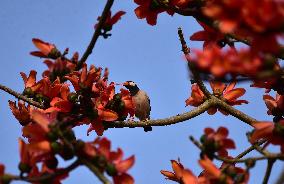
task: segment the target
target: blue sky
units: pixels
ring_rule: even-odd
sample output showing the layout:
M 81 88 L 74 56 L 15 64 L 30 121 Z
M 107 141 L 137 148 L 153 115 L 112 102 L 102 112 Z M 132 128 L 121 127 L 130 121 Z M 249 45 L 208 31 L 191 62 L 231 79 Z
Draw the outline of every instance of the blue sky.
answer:
M 127 12 L 119 23 L 113 27 L 111 38 L 105 40 L 100 38 L 94 50 L 87 63 L 110 68 L 110 81 L 122 82 L 129 80 L 135 81 L 141 89 L 147 91 L 151 99 L 151 119 L 164 118 L 190 110 L 190 107 L 185 107 L 185 99 L 190 95 L 190 85 L 186 63 L 183 59 L 177 33 L 177 28 L 182 27 L 188 42 L 191 34 L 201 29 L 193 19 L 176 15 L 172 17 L 165 14 L 160 14 L 157 26 L 149 26 L 146 21 L 137 19 L 133 11 L 137 5 L 131 0 L 125 1 L 116 1 L 112 9 L 114 11 L 123 10 Z M 28 54 L 35 49 L 30 39 L 39 38 L 55 44 L 59 49 L 63 50 L 68 46 L 70 53 L 77 51 L 82 54 L 90 40 L 96 19 L 102 11 L 105 1 L 83 0 L 85 1 L 65 0 L 58 1 L 52 0 L 43 0 L 39 1 L 31 0 L 0 0 L 0 23 L 0 54 L 1 58 L 0 77 L 0 83 L 20 92 L 23 90 L 23 82 L 19 74 L 21 72 L 27 73 L 34 68 L 39 74 L 47 68 L 38 58 L 32 56 Z M 199 139 L 205 127 L 227 126 L 230 132 L 230 136 L 236 140 L 237 150 L 230 152 L 233 156 L 248 147 L 245 133 L 252 129 L 247 125 L 230 116 L 226 117 L 218 113 L 212 117 L 206 113 L 196 118 L 173 126 L 161 127 L 155 127 L 151 133 L 145 133 L 142 128 L 130 129 L 109 129 L 105 134 L 112 142 L 114 148 L 121 147 L 124 151 L 126 156 L 136 154 L 136 165 L 129 171 L 135 178 L 137 184 L 152 183 L 166 183 L 163 176 L 158 172 L 162 169 L 171 170 L 170 160 L 180 158 L 183 164 L 198 175 L 201 170 L 197 163 L 199 155 L 198 149 L 189 141 L 188 136 L 192 135 Z M 13 97 L 1 91 L 0 126 L 0 143 L 1 147 L 0 162 L 6 164 L 8 172 L 17 174 L 17 165 L 19 160 L 17 139 L 21 136 L 21 127 L 13 116 L 8 107 L 7 100 L 14 100 Z M 249 100 L 249 104 L 237 108 L 260 120 L 272 120 L 266 113 L 266 108 L 262 99 L 263 89 L 249 88 L 243 99 Z M 79 182 L 88 184 L 98 180 L 85 168 L 81 167 L 70 174 L 70 177 L 62 183 L 75 184 Z M 252 172 L 250 183 L 261 183 L 266 166 L 266 162 L 260 162 Z M 96 136 L 94 131 L 90 136 L 86 136 L 87 127 L 76 128 L 76 135 L 86 140 L 93 140 Z M 277 163 L 272 171 L 271 182 L 276 179 L 282 167 L 282 163 Z M 189 47 L 201 48 L 203 43 L 195 42 L 189 42 Z M 241 84 L 240 86 L 248 87 L 250 84 Z

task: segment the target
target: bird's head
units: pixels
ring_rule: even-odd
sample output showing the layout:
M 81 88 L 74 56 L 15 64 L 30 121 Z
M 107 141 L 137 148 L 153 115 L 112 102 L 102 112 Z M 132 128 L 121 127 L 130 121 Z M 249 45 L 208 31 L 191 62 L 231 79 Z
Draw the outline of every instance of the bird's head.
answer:
M 130 92 L 132 96 L 136 95 L 138 93 L 139 89 L 136 83 L 132 81 L 127 81 L 123 83 L 123 87 L 124 85 Z

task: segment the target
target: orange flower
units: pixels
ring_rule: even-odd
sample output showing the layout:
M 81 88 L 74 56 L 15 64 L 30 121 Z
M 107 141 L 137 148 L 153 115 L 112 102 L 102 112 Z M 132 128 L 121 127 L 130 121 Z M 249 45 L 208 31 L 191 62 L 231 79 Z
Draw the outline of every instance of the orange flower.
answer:
M 279 145 L 281 149 L 281 152 L 284 153 L 284 144 L 283 140 L 284 130 L 284 121 L 283 119 L 278 122 L 275 123 L 271 122 L 256 122 L 252 125 L 255 129 L 252 134 L 251 137 L 250 141 L 253 143 L 261 139 L 266 139 L 267 141 L 266 147 L 268 144 Z
M 5 171 L 5 166 L 2 164 L 0 164 L 0 177 L 4 175 Z
M 179 161 L 171 160 L 173 172 L 163 170 L 159 171 L 166 177 L 166 179 L 178 182 L 178 183 L 189 184 L 198 184 L 197 177 L 189 170 L 184 168 L 184 167 Z
M 243 88 L 234 88 L 236 84 L 236 82 L 231 83 L 228 85 L 225 84 L 220 82 L 210 82 L 211 87 L 213 91 L 213 94 L 217 97 L 223 97 L 223 99 L 227 101 L 225 102 L 232 106 L 236 105 L 240 105 L 244 103 L 249 103 L 245 100 L 236 100 L 240 97 L 243 96 L 246 90 Z M 198 85 L 196 83 L 192 85 L 192 90 L 191 95 L 186 101 L 186 106 L 190 105 L 196 107 L 200 105 L 204 102 L 206 97 L 200 89 Z M 206 112 L 211 115 L 215 114 L 218 110 L 225 115 L 229 115 L 225 111 L 212 107 Z
M 115 15 L 111 16 L 111 11 L 109 11 L 107 15 L 106 21 L 105 21 L 102 29 L 106 32 L 111 30 L 113 25 L 118 22 L 121 18 L 126 12 L 122 11 L 118 11 Z M 99 21 L 101 17 L 98 17 L 97 20 Z M 97 23 L 95 26 L 96 29 L 97 25 Z
M 227 150 L 228 149 L 235 149 L 235 144 L 233 140 L 228 138 L 229 131 L 224 127 L 219 127 L 216 132 L 211 128 L 205 128 L 204 130 L 204 134 L 201 139 L 202 145 L 203 143 L 204 151 L 203 151 L 210 159 L 216 153 L 214 152 L 218 152 L 218 155 L 225 157 L 228 155 Z
M 252 42 L 252 48 L 258 51 L 263 51 L 275 53 L 280 51 L 280 45 L 277 40 L 277 36 L 281 33 L 281 25 L 283 25 L 284 15 L 284 2 L 276 0 L 238 0 L 240 1 L 232 0 L 212 0 L 210 1 L 206 1 L 206 5 L 203 9 L 203 13 L 213 19 L 219 22 L 219 26 L 220 30 L 224 33 L 231 33 L 238 34 L 238 36 L 245 38 L 249 38 Z M 266 16 L 262 16 L 265 14 Z
M 28 106 L 26 107 L 24 102 L 18 101 L 18 106 L 17 108 L 16 102 L 13 102 L 9 100 L 9 105 L 12 112 L 15 117 L 19 122 L 22 126 L 24 126 L 31 122 L 30 112 L 31 108 L 30 105 L 26 105 Z
M 165 11 L 165 9 L 160 7 L 158 2 L 155 0 L 134 0 L 135 3 L 139 5 L 135 10 L 135 12 L 136 16 L 140 19 L 142 19 L 146 18 L 148 24 L 153 25 L 151 26 L 156 25 L 157 21 L 157 17 L 159 13 L 161 13 Z
M 39 50 L 40 51 L 34 51 L 30 53 L 31 55 L 39 57 L 48 58 L 56 59 L 61 56 L 61 54 L 57 49 L 55 45 L 53 44 L 48 43 L 36 38 L 32 39 L 32 40 L 34 44 Z
M 29 95 L 27 96 L 32 95 L 33 95 L 32 93 L 39 89 L 41 86 L 41 84 L 36 82 L 36 76 L 37 72 L 33 70 L 31 71 L 30 72 L 28 78 L 26 74 L 22 72 L 20 73 L 22 77 L 24 82 L 25 88 L 24 94 Z
M 102 158 L 98 160 L 99 169 L 103 171 L 106 170 L 109 175 L 112 176 L 115 184 L 134 184 L 134 179 L 126 172 L 134 165 L 135 159 L 134 155 L 124 160 L 122 159 L 123 157 L 123 151 L 119 148 L 115 151 L 111 151 L 111 142 L 106 138 L 98 138 L 94 140 L 96 141 L 86 143 L 84 147 L 84 152 L 87 156 L 92 158 L 96 157 L 97 158 Z
M 30 114 L 32 119 L 34 123 L 28 125 L 24 127 L 23 128 L 23 136 L 28 138 L 29 143 L 29 148 L 36 151 L 50 152 L 51 150 L 50 144 L 48 140 L 47 134 L 50 130 L 49 126 L 53 123 L 56 117 L 56 113 L 52 113 L 48 115 L 38 110 L 34 109 L 35 110 L 32 110 Z
M 231 75 L 233 78 L 239 75 L 244 76 L 256 77 L 256 75 L 261 71 L 266 69 L 261 67 L 264 62 L 262 57 L 258 56 L 259 55 L 252 54 L 251 50 L 247 50 L 243 49 L 238 51 L 234 48 L 230 48 L 224 51 L 220 47 L 211 44 L 211 47 L 206 47 L 203 51 L 195 50 L 195 55 L 190 56 L 189 60 L 195 63 L 200 70 L 205 73 L 209 73 L 213 75 L 217 78 L 223 78 L 227 75 Z
M 101 75 L 101 68 L 95 68 L 94 64 L 90 66 L 89 71 L 87 70 L 87 66 L 88 65 L 84 64 L 81 72 L 74 72 L 64 77 L 67 79 L 71 82 L 75 90 L 78 91 L 83 88 L 84 89 L 89 88 L 91 89 L 93 85 L 93 83 L 97 82 L 100 79 Z
M 200 167 L 201 166 L 204 170 L 203 176 L 204 175 L 209 178 L 206 179 L 214 178 L 213 179 L 219 178 L 221 176 L 221 172 L 213 163 L 209 158 L 205 156 L 203 159 L 199 160 Z
M 246 90 L 243 88 L 234 88 L 236 84 L 236 82 L 233 82 L 228 85 L 226 85 L 220 82 L 210 82 L 211 87 L 213 91 L 213 94 L 218 97 L 222 96 L 226 102 L 227 103 L 232 106 L 236 105 L 240 105 L 244 103 L 246 104 L 249 102 L 245 100 L 237 100 L 237 99 L 245 94 Z M 206 112 L 211 115 L 216 113 L 217 111 L 218 110 L 225 115 L 228 115 L 228 113 L 220 109 L 215 108 L 211 108 Z
M 113 178 L 114 184 L 134 184 L 134 180 L 132 176 L 126 173 L 122 173 L 124 174 L 120 174 L 116 176 L 113 176 Z
M 47 77 L 52 81 L 56 80 L 57 78 L 58 76 L 62 82 L 63 81 L 67 79 L 64 78 L 65 75 L 70 73 L 74 71 L 76 66 L 76 64 L 66 59 L 58 58 L 55 61 L 47 60 L 44 61 L 48 68 L 48 70 L 45 70 L 42 75 L 43 77 Z
M 63 84 L 60 89 L 59 94 L 60 92 L 60 97 L 55 97 L 51 100 L 50 105 L 51 107 L 45 110 L 45 112 L 51 112 L 55 111 L 62 112 L 69 112 L 71 111 L 73 107 L 73 103 L 69 101 L 68 97 L 70 96 L 70 91 L 68 85 L 64 84 Z
M 267 114 L 269 115 L 278 116 L 282 117 L 280 116 L 284 115 L 284 96 L 282 95 L 278 95 L 280 94 L 276 93 L 276 98 L 274 98 L 271 96 L 267 94 L 265 95 L 263 95 L 263 100 L 264 100 L 266 105 L 268 109 Z
M 212 28 L 201 22 L 197 22 L 203 27 L 204 30 L 203 31 L 199 31 L 193 34 L 190 38 L 190 40 L 195 41 L 204 41 L 203 48 L 210 47 L 221 43 L 225 38 L 224 34 L 223 34 Z
M 191 96 L 184 102 L 186 102 L 186 106 L 190 105 L 196 107 L 202 104 L 205 100 L 205 96 L 201 90 L 200 90 L 199 86 L 195 83 L 196 84 L 192 84 L 191 91 L 192 89 Z

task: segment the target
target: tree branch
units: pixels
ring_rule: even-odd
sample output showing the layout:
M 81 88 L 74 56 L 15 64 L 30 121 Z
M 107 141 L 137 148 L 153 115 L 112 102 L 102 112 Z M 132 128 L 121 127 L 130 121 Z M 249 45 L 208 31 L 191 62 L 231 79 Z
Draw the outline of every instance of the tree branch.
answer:
M 194 65 L 194 63 L 189 60 L 190 56 L 189 57 L 190 50 L 187 45 L 183 35 L 182 29 L 180 28 L 178 28 L 178 33 L 182 48 L 182 50 L 188 62 L 188 66 L 191 72 L 196 83 L 197 83 L 201 90 L 205 95 L 205 96 L 209 98 L 211 95 L 212 94 L 208 91 L 200 78 L 198 71 Z
M 31 105 L 32 105 L 41 109 L 46 109 L 46 107 L 45 107 L 41 104 L 38 102 L 31 100 L 33 99 L 28 98 L 25 96 L 5 86 L 0 84 L 0 89 L 8 93 L 17 98 L 26 102 Z
M 252 126 L 254 122 L 255 124 L 257 121 L 257 120 L 238 110 L 234 108 L 233 107 L 222 100 L 217 98 L 218 97 L 212 96 L 212 100 L 213 98 L 217 106 L 218 107 L 227 112 L 231 115 L 246 123 L 251 126 Z
M 272 168 L 275 162 L 275 159 L 268 159 L 267 164 L 267 166 L 264 178 L 262 183 L 265 184 L 267 184 L 270 176 L 271 174 Z
M 92 164 L 88 161 L 82 158 L 81 157 L 81 162 L 89 168 L 98 178 L 103 184 L 111 184 L 111 182 L 103 175 L 104 174 L 100 172 L 97 167 Z
M 274 183 L 277 184 L 283 184 L 284 182 L 284 168 L 283 168 L 276 182 Z
M 98 38 L 101 34 L 101 30 L 106 20 L 108 14 L 113 4 L 114 0 L 108 0 L 101 15 L 95 31 L 89 44 L 87 48 L 82 57 L 78 63 L 76 67 L 76 70 L 78 70 L 82 68 L 83 64 L 87 59 L 90 54 L 91 54 L 94 47 L 96 43 Z
M 78 160 L 72 163 L 72 164 L 67 167 L 50 174 L 45 174 L 41 176 L 37 177 L 24 177 L 8 175 L 11 180 L 18 180 L 23 181 L 30 182 L 34 183 L 35 182 L 47 181 L 48 180 L 64 174 L 69 172 L 73 170 L 79 166 L 80 166 L 81 162 Z
M 188 120 L 193 118 L 203 113 L 207 110 L 213 105 L 214 105 L 213 101 L 210 99 L 209 99 L 199 106 L 192 110 L 188 112 L 167 118 L 154 120 L 142 121 L 126 121 L 118 122 L 120 121 L 114 122 L 105 122 L 104 124 L 105 128 L 120 128 L 127 127 L 131 128 L 138 127 L 157 126 L 165 126 L 174 124 Z

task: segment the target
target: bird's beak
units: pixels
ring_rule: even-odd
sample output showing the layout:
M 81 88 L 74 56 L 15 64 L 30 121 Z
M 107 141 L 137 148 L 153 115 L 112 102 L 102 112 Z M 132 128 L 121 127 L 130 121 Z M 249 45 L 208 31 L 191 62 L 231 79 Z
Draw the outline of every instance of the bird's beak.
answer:
M 125 82 L 121 85 L 125 86 L 129 85 L 129 82 Z

